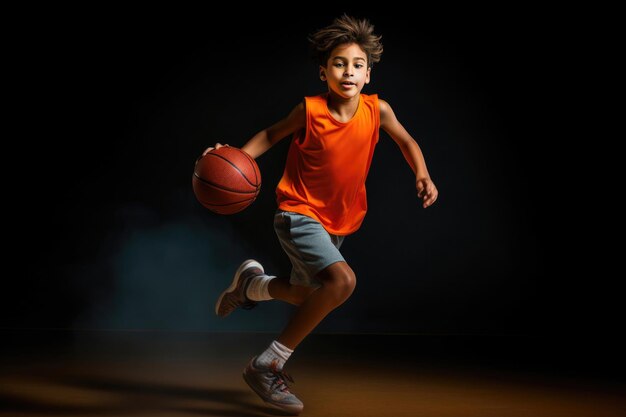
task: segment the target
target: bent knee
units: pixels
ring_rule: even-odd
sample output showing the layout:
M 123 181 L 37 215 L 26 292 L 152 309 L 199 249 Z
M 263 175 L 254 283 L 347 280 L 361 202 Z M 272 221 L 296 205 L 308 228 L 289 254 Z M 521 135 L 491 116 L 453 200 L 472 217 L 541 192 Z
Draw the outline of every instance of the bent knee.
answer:
M 342 294 L 344 294 L 346 299 L 352 294 L 356 286 L 356 277 L 354 272 L 348 266 L 348 271 L 343 275 L 341 277 L 338 284 L 339 290 Z
M 342 303 L 350 297 L 356 286 L 356 277 L 354 271 L 344 262 L 338 262 L 331 265 L 321 272 L 318 277 L 324 288 L 330 290 L 334 295 L 338 303 Z

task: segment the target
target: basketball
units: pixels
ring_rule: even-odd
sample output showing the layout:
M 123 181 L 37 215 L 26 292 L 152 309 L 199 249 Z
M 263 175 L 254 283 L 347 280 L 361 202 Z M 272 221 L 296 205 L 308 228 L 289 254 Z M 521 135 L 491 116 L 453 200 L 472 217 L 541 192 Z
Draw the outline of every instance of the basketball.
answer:
M 257 197 L 260 191 L 261 183 L 260 171 L 254 159 L 240 149 L 232 146 L 223 146 L 218 149 L 214 149 L 196 161 L 192 178 L 193 191 L 197 199 L 204 207 L 218 214 L 233 214 L 241 211 L 248 207 Z

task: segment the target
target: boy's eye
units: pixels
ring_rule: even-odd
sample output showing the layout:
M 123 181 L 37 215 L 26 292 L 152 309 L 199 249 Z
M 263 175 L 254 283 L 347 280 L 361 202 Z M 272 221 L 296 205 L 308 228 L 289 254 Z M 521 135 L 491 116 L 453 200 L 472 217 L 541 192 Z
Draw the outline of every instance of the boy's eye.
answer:
M 363 67 L 363 64 L 357 64 L 356 63 L 355 68 L 359 69 Z
M 337 62 L 333 65 L 336 67 L 343 67 L 344 65 L 344 64 L 340 62 Z

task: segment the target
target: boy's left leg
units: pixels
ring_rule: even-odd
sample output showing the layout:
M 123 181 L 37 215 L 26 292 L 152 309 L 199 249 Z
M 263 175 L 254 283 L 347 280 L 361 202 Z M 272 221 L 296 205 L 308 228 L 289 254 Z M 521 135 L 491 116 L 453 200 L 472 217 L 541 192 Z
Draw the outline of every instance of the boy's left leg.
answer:
M 265 351 L 251 359 L 244 371 L 244 378 L 253 390 L 265 401 L 285 410 L 299 412 L 302 408 L 302 402 L 290 392 L 282 369 L 298 344 L 328 313 L 344 301 L 351 294 L 355 281 L 354 274 L 338 250 L 343 240 L 343 236 L 330 235 L 316 219 L 294 212 L 278 211 L 275 216 L 275 229 L 282 247 L 291 260 L 292 268 L 290 279 L 272 279 L 267 286 L 267 296 L 284 300 L 300 307 L 279 339 L 272 342 Z
M 314 291 L 299 307 L 281 334 L 277 341 L 292 350 L 296 348 L 299 344 L 329 313 L 342 304 L 350 297 L 356 287 L 356 278 L 354 272 L 346 262 L 336 262 L 317 274 L 317 280 L 321 282 L 322 286 Z
M 322 284 L 320 288 L 312 290 L 309 296 L 300 306 L 283 332 L 278 339 L 273 341 L 264 352 L 250 360 L 243 373 L 244 379 L 249 385 L 264 401 L 284 410 L 298 414 L 303 410 L 303 403 L 290 391 L 286 380 L 293 382 L 292 378 L 282 371 L 285 363 L 290 357 L 296 347 L 319 323 L 327 314 L 348 299 L 354 289 L 356 280 L 353 272 L 346 262 L 336 262 L 319 273 L 317 277 Z

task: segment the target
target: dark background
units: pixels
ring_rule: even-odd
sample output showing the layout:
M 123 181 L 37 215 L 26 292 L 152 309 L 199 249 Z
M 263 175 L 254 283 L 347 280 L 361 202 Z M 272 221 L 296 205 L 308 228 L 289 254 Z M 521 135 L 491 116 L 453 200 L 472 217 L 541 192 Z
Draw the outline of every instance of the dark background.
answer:
M 273 231 L 274 189 L 281 175 L 290 139 L 285 139 L 257 160 L 263 176 L 262 193 L 246 211 L 232 216 L 218 216 L 201 207 L 192 194 L 191 181 L 194 159 L 215 141 L 241 147 L 253 134 L 285 116 L 305 96 L 325 92 L 307 48 L 306 35 L 331 22 L 335 14 L 307 14 L 290 19 L 196 16 L 193 22 L 168 16 L 153 17 L 102 12 L 76 21 L 58 21 L 26 30 L 15 49 L 9 114 L 16 126 L 12 150 L 5 153 L 6 165 L 17 164 L 19 171 L 5 169 L 7 199 L 5 215 L 7 245 L 0 326 L 9 328 L 148 329 L 208 331 L 280 331 L 292 308 L 274 301 L 219 321 L 213 314 L 213 304 L 242 260 L 254 257 L 273 275 L 289 273 L 289 264 Z M 608 283 L 613 282 L 588 255 L 587 218 L 580 216 L 585 200 L 570 193 L 571 173 L 561 168 L 572 147 L 561 126 L 568 101 L 570 47 L 578 41 L 570 33 L 539 14 L 448 20 L 442 16 L 368 13 L 353 13 L 371 19 L 386 48 L 363 93 L 376 93 L 390 103 L 402 123 L 421 146 L 441 197 L 433 207 L 423 211 L 415 195 L 412 173 L 393 141 L 382 131 L 367 183 L 369 210 L 362 228 L 345 241 L 342 252 L 356 273 L 358 282 L 354 296 L 325 320 L 317 331 L 339 332 L 496 333 L 551 334 L 615 332 L 620 321 L 616 296 Z

